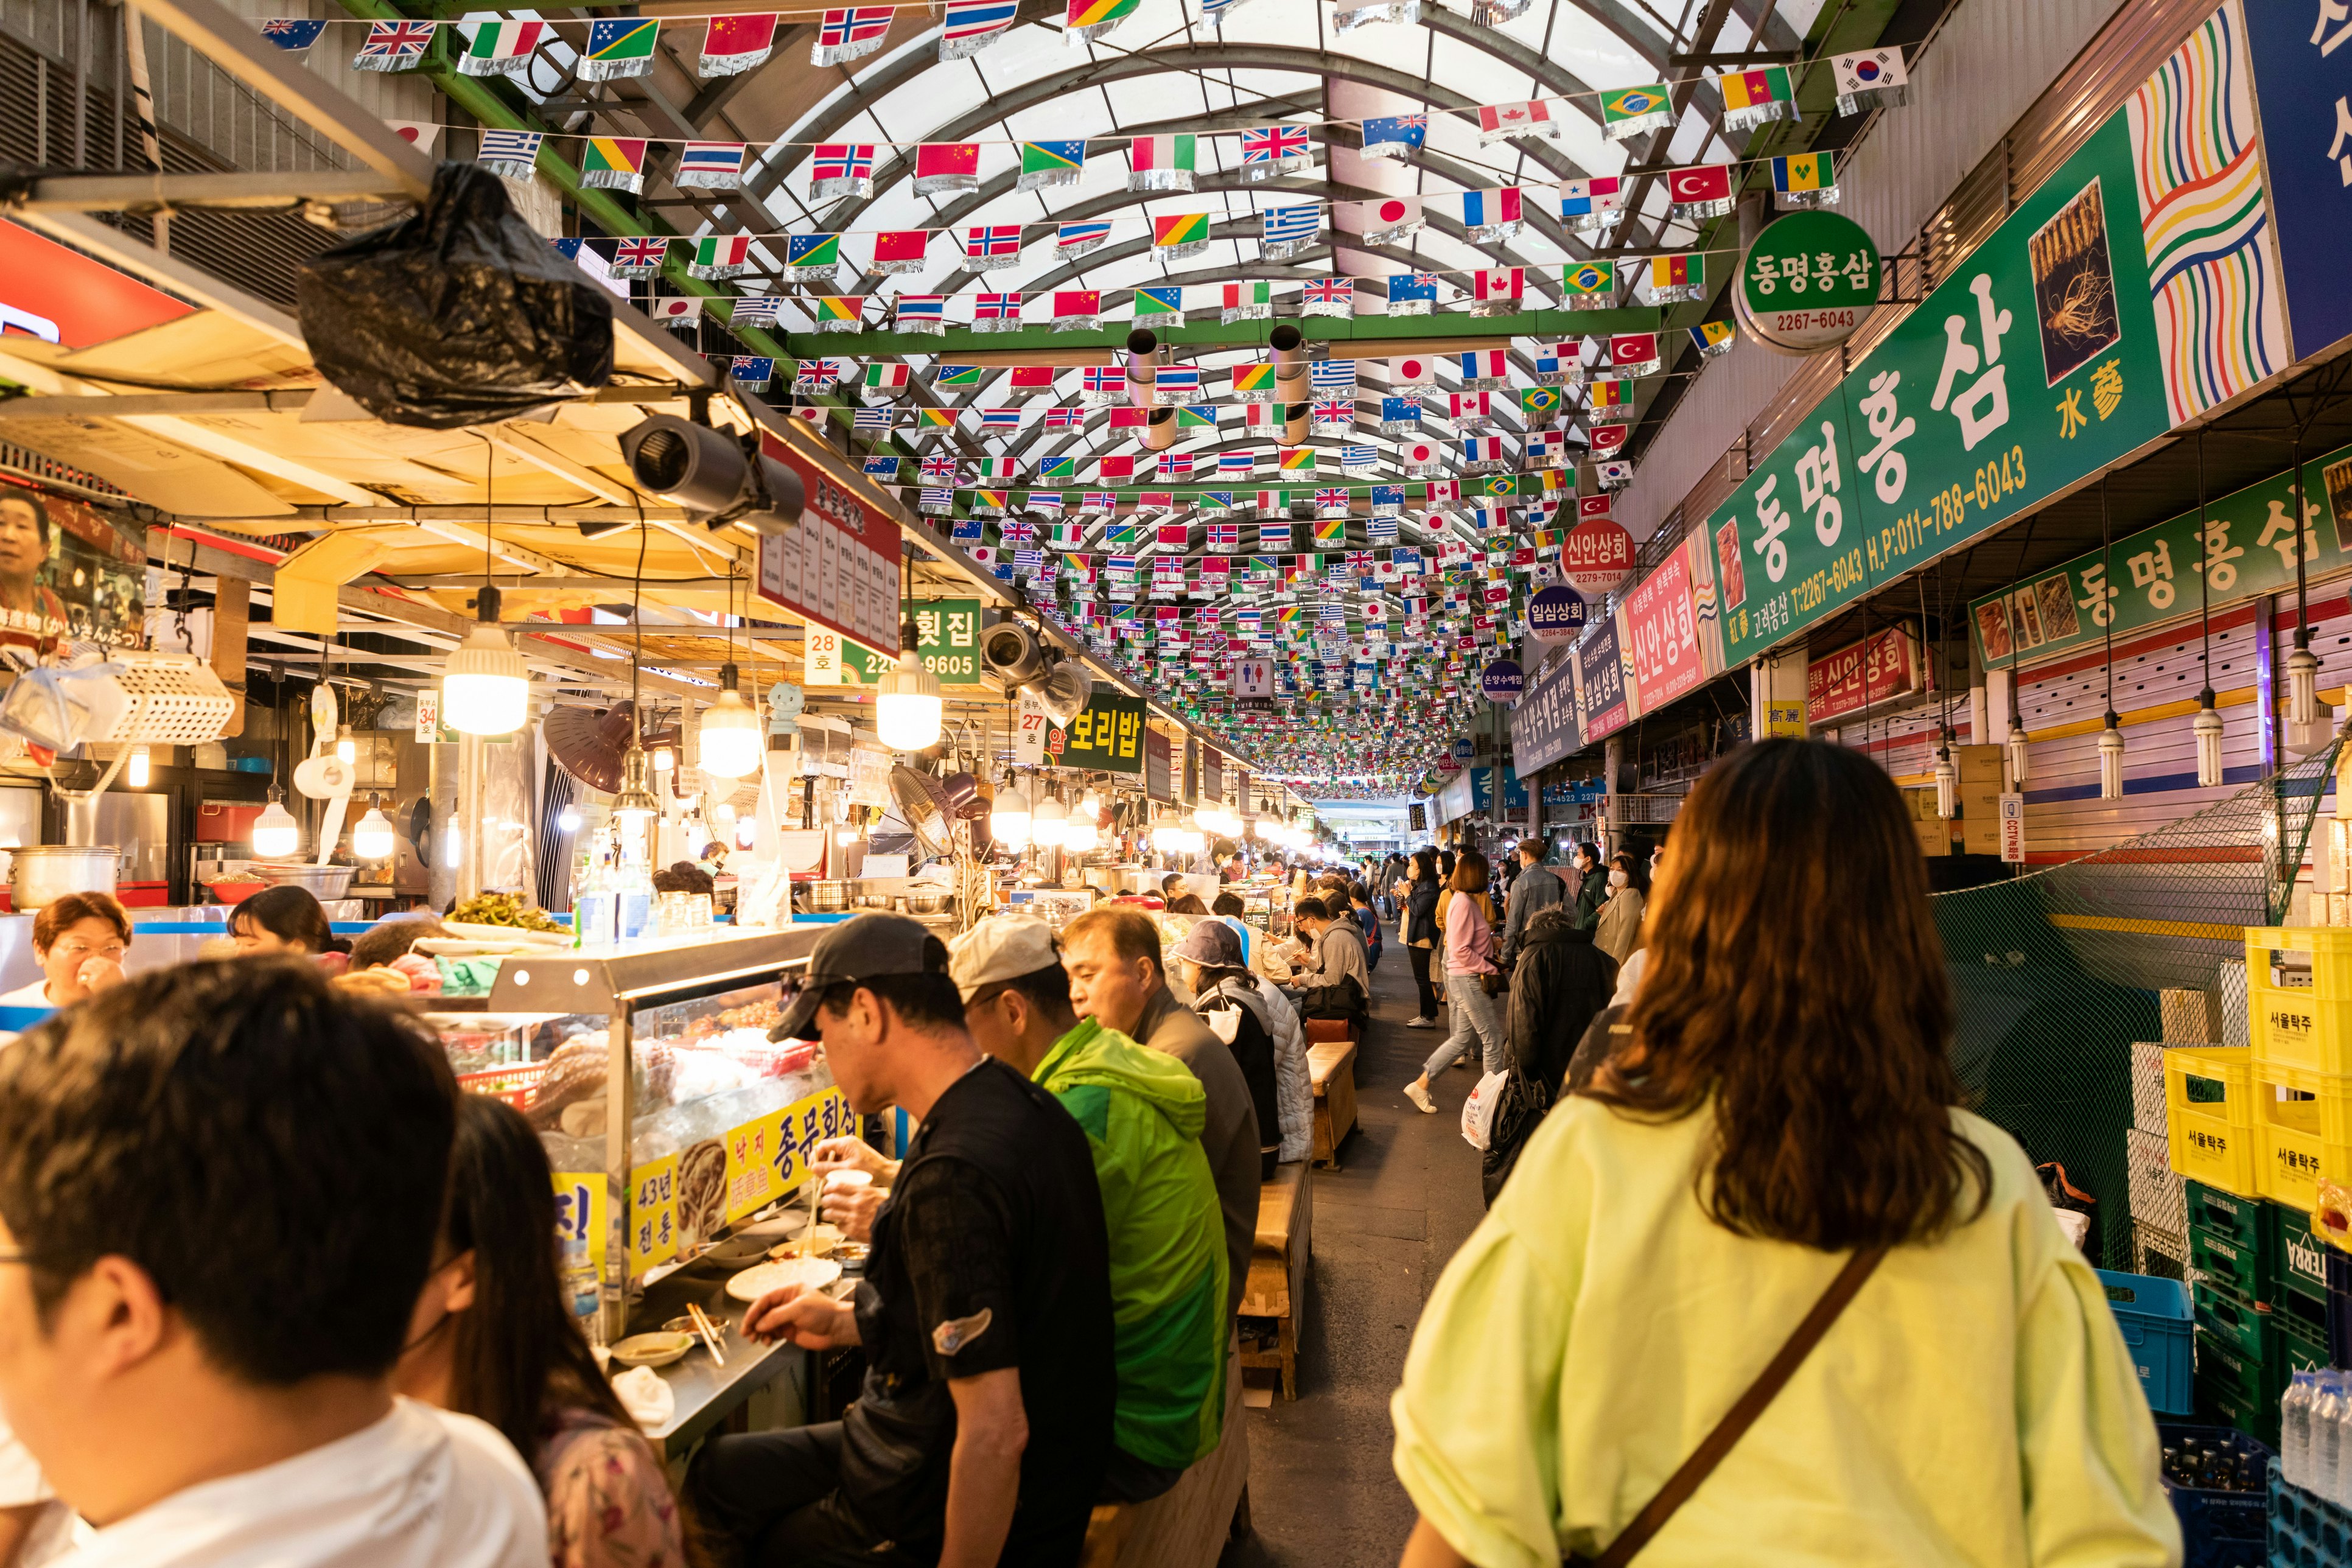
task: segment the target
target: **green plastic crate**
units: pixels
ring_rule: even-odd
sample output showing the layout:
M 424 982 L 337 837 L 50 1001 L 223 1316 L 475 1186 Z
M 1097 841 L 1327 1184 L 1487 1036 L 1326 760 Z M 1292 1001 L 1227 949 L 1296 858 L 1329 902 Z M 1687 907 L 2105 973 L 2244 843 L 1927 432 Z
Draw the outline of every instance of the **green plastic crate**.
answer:
M 2281 1420 L 2276 1400 L 2265 1405 L 2245 1399 L 2228 1385 L 2206 1378 L 2201 1373 L 2196 1380 L 2196 1415 L 2200 1421 L 2229 1426 L 2275 1447 L 2279 1437 Z
M 2278 1405 L 2294 1371 L 2323 1369 L 2326 1363 L 2326 1352 L 2298 1338 L 2268 1327 L 2263 1341 L 2266 1355 L 2251 1355 L 2215 1333 L 2200 1316 L 2195 1333 L 2196 1383 L 2200 1412 L 2207 1410 L 2209 1389 L 2221 1398 L 2245 1409 L 2267 1412 L 2270 1427 L 2276 1427 Z M 2259 1436 L 2263 1430 L 2231 1421 L 2231 1425 Z
M 2323 1245 L 2312 1236 L 2308 1214 L 2274 1204 L 2266 1205 L 2273 1213 L 2278 1239 L 2277 1255 L 2273 1276 L 2286 1292 L 2302 1295 L 2324 1305 L 2327 1296 Z
M 2191 1179 L 2184 1188 L 2189 1226 L 2230 1241 L 2242 1249 L 2254 1250 L 2275 1246 L 2275 1207 L 2262 1199 L 2237 1194 Z
M 2193 1285 L 2195 1321 L 2200 1333 L 2227 1345 L 2245 1358 L 2269 1365 L 2278 1363 L 2284 1353 L 2277 1342 L 2282 1331 L 2272 1314 L 2205 1279 Z
M 2191 1228 L 2189 1245 L 2189 1268 L 2206 1277 L 2207 1283 L 2251 1308 L 2268 1303 L 2277 1285 L 2277 1272 L 2269 1256 L 2273 1248 L 2242 1247 L 2235 1237 L 2225 1237 L 2200 1226 Z

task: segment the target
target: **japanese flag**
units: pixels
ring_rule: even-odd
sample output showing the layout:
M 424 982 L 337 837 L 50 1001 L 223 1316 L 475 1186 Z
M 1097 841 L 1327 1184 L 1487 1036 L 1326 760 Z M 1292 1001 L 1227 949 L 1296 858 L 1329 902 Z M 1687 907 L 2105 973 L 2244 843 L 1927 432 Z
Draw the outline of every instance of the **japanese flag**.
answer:
M 1390 384 L 1398 387 L 1418 387 L 1433 385 L 1435 381 L 1435 363 L 1428 356 L 1405 356 L 1390 359 L 1389 363 Z
M 1439 449 L 1435 443 L 1427 440 L 1401 443 L 1397 449 L 1400 462 L 1406 465 L 1433 464 L 1441 460 Z
M 656 297 L 647 307 L 648 313 L 656 321 L 680 322 L 698 321 L 705 302 L 704 298 L 699 296 Z

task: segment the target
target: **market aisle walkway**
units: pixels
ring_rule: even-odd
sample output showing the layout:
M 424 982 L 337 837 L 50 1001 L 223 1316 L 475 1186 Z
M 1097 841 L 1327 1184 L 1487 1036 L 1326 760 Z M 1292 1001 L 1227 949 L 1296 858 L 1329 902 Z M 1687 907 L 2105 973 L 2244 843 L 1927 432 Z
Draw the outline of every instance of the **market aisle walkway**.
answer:
M 1412 1506 L 1392 1473 L 1388 1407 L 1417 1318 L 1440 1270 L 1484 1215 L 1478 1186 L 1478 1154 L 1459 1135 L 1457 1111 L 1475 1079 L 1469 1070 L 1449 1070 L 1433 1088 L 1441 1114 L 1422 1115 L 1399 1092 L 1444 1035 L 1402 1026 L 1414 1013 L 1414 990 L 1402 943 L 1391 928 L 1372 981 L 1373 1021 L 1356 1066 L 1360 1128 L 1339 1152 L 1340 1169 L 1314 1172 L 1312 1258 L 1297 1401 L 1251 1412 L 1251 1495 L 1255 1537 L 1233 1557 L 1244 1568 L 1376 1568 L 1394 1563 L 1412 1523 Z

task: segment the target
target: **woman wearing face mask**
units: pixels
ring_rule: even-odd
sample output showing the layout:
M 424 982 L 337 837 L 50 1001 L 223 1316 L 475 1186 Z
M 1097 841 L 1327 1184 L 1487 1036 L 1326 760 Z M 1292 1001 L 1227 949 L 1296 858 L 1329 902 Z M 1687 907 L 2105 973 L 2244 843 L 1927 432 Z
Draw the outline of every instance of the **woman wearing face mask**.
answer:
M 488 1421 L 508 1437 L 530 1468 L 547 1502 L 551 1568 L 681 1568 L 687 1562 L 678 1511 L 658 1460 L 604 1380 L 562 1298 L 555 1249 L 556 1216 L 551 1174 L 542 1146 L 522 1114 L 499 1100 L 470 1094 L 460 1096 L 452 1170 L 450 1213 L 394 1378 L 401 1394 Z
M 1613 855 L 1607 876 L 1608 895 L 1598 911 L 1593 942 L 1621 965 L 1643 943 L 1642 926 L 1649 884 L 1648 873 L 1640 858 L 1627 850 Z

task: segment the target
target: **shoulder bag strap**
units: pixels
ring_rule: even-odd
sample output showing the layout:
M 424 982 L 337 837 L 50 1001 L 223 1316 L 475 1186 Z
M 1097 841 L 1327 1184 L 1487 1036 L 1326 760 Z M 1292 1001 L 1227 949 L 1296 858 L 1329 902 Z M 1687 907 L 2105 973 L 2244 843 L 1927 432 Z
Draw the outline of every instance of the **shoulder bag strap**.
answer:
M 1888 1248 L 1879 1247 L 1855 1252 L 1768 1365 L 1654 1498 L 1597 1559 L 1569 1558 L 1574 1568 L 1622 1568 L 1642 1551 L 1713 1471 L 1767 1408 L 1846 1309 L 1885 1258 Z

